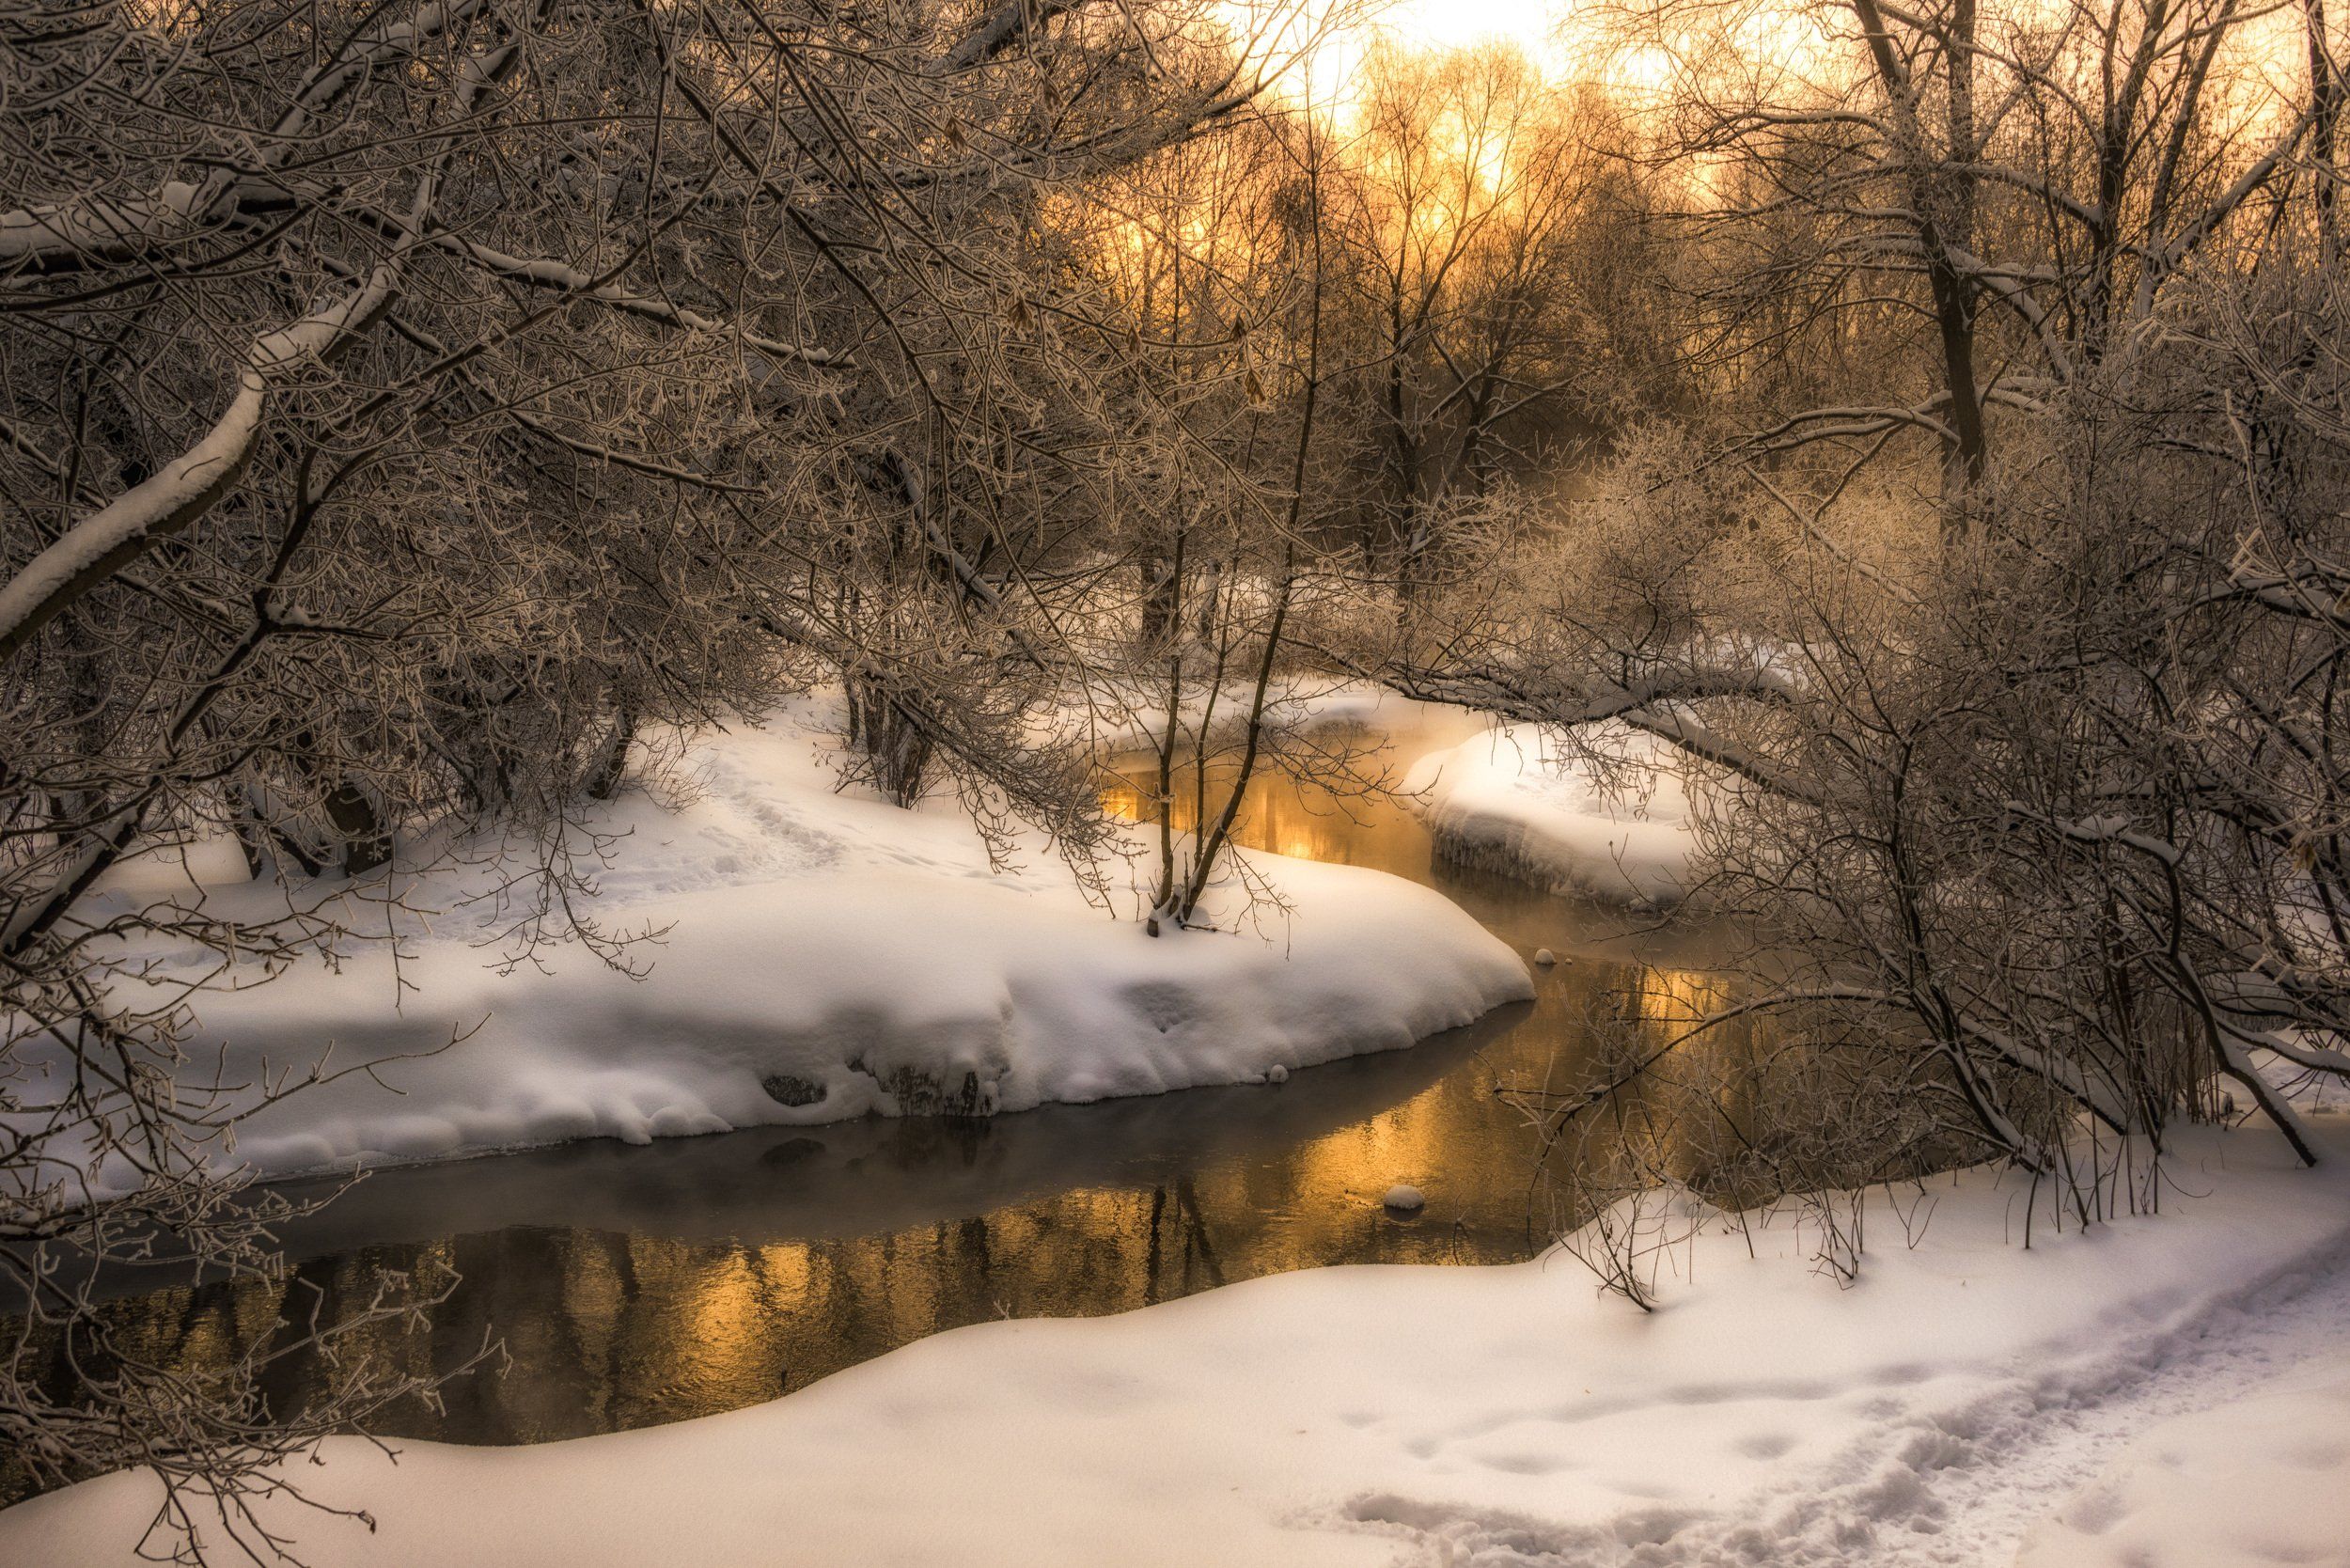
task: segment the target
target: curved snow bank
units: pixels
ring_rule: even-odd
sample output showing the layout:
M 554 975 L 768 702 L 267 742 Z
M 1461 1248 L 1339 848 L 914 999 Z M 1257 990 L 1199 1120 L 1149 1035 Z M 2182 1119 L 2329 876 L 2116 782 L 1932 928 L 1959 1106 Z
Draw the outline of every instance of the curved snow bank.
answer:
M 2350 1357 L 2336 1353 L 2239 1400 L 2154 1426 L 2131 1445 L 2121 1463 L 2029 1536 L 2017 1568 L 2273 1568 L 2278 1565 L 2350 1563 Z
M 1483 867 L 1560 894 L 1578 894 L 1610 902 L 1664 904 L 1679 900 L 1688 890 L 1694 845 L 1683 774 L 1666 746 L 1638 732 L 1609 725 L 1594 731 L 1591 741 L 1609 760 L 1604 780 L 1588 759 L 1565 754 L 1535 726 L 1502 725 L 1454 746 L 1421 758 L 1405 776 L 1403 788 L 1416 797 L 1440 854 L 1459 863 Z
M 2066 1443 L 2078 1413 L 2127 1403 L 2149 1375 L 2192 1374 L 2215 1344 L 2245 1345 L 2308 1299 L 2350 1243 L 2350 1121 L 2317 1119 L 2328 1166 L 2302 1172 L 2267 1131 L 2185 1137 L 2163 1214 L 2058 1232 L 2044 1197 L 2030 1251 L 2020 1245 L 2028 1184 L 1975 1171 L 1869 1201 L 1870 1266 L 1845 1290 L 1815 1273 L 1804 1239 L 1784 1228 L 1710 1232 L 1673 1253 L 1685 1276 L 1653 1317 L 1593 1295 L 1589 1276 L 1563 1259 L 1495 1269 L 1346 1267 L 1274 1277 L 1110 1319 L 997 1323 L 941 1335 L 764 1406 L 670 1426 L 533 1448 L 481 1450 L 404 1443 L 396 1467 L 362 1442 L 336 1440 L 299 1477 L 323 1499 L 371 1511 L 377 1529 L 271 1510 L 317 1568 L 620 1568 L 643 1563 L 985 1565 L 1510 1565 L 1586 1563 L 1803 1568 L 1895 1562 L 1982 1568 L 2011 1556 L 2026 1525 L 1997 1483 L 2018 1450 Z M 121 1474 L 0 1513 L 0 1560 L 64 1568 L 124 1565 L 157 1500 L 149 1479 Z M 1968 1511 L 1952 1503 L 1970 1487 L 2000 1502 Z M 2344 1436 L 2331 1414 L 2310 1435 Z
M 350 1164 L 428 1159 L 586 1137 L 646 1138 L 883 1113 L 990 1112 L 1243 1081 L 1346 1055 L 1403 1046 L 1532 993 L 1523 964 L 1468 916 L 1434 892 L 1380 872 L 1255 856 L 1251 863 L 1292 906 L 1247 925 L 1230 895 L 1209 908 L 1237 933 L 1188 932 L 1158 939 L 1087 902 L 1073 878 L 1049 857 L 1021 876 L 994 874 L 965 823 L 838 793 L 807 732 L 789 727 L 715 738 L 698 754 L 704 792 L 676 814 L 637 796 L 592 825 L 620 838 L 587 913 L 606 928 L 661 933 L 628 957 L 651 972 L 634 980 L 574 944 L 502 970 L 496 916 L 459 876 L 400 887 L 407 902 L 438 917 L 400 916 L 400 951 L 356 942 L 336 968 L 315 962 L 250 990 L 199 995 L 191 1072 L 250 1084 L 309 1063 L 331 1043 L 328 1067 L 345 1074 L 258 1112 L 239 1128 L 236 1158 L 276 1176 Z M 211 888 L 208 900 L 258 899 L 265 888 Z M 349 923 L 382 930 L 384 911 L 360 906 Z

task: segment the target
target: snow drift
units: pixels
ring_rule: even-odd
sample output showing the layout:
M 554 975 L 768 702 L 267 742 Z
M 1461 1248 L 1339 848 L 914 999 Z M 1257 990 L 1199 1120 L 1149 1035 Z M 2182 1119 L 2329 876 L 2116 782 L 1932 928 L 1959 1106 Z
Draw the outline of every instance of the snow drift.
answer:
M 628 795 L 589 826 L 619 837 L 587 913 L 606 927 L 660 933 L 629 954 L 650 973 L 633 979 L 574 944 L 509 968 L 495 936 L 505 927 L 479 870 L 375 884 L 349 896 L 352 926 L 399 931 L 400 943 L 352 942 L 336 963 L 309 962 L 265 984 L 199 995 L 189 1074 L 255 1086 L 320 1058 L 342 1075 L 259 1111 L 239 1128 L 235 1158 L 272 1176 L 365 1163 L 439 1158 L 586 1137 L 648 1138 L 877 1114 L 989 1113 L 1261 1078 L 1347 1054 L 1398 1048 L 1531 994 L 1526 969 L 1505 946 L 1439 895 L 1382 873 L 1255 855 L 1252 861 L 1290 906 L 1247 917 L 1229 889 L 1209 910 L 1225 930 L 1152 936 L 1089 902 L 1073 874 L 1046 856 L 1022 875 L 998 874 L 958 812 L 905 812 L 835 788 L 811 713 L 703 743 L 697 797 L 677 811 Z M 149 863 L 122 878 L 112 897 L 193 896 L 191 872 Z M 275 896 L 264 886 L 207 887 L 217 905 Z M 157 983 L 169 981 L 172 955 L 160 952 Z
M 1642 904 L 1670 904 L 1688 892 L 1694 846 L 1684 783 L 1674 753 L 1646 735 L 1614 725 L 1595 727 L 1587 743 L 1607 760 L 1603 764 L 1567 751 L 1536 726 L 1499 724 L 1487 732 L 1419 759 L 1403 779 L 1444 857 L 1509 875 L 1558 893 Z

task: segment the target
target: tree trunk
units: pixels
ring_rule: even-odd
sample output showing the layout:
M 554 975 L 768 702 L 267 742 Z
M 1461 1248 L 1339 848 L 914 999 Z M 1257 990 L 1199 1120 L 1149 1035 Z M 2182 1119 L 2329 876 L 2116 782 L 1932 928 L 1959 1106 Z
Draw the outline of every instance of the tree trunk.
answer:
M 624 773 L 636 722 L 633 708 L 623 700 L 616 709 L 610 730 L 588 774 L 585 788 L 589 798 L 607 802 L 618 793 Z

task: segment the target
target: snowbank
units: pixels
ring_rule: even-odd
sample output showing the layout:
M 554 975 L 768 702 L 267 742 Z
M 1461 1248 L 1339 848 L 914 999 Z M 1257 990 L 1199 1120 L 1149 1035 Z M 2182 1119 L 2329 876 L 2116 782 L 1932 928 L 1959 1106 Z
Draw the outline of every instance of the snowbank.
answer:
M 375 1533 L 323 1516 L 298 1522 L 299 1550 L 319 1568 L 811 1564 L 1351 1565 L 1972 1564 L 2008 1560 L 2033 1516 L 2094 1473 L 2097 1411 L 2142 1430 L 2137 1391 L 2172 1380 L 2212 1401 L 2275 1346 L 2261 1336 L 2298 1317 L 2338 1345 L 2340 1265 L 2350 1236 L 2350 1123 L 2329 1115 L 2316 1123 L 2329 1164 L 2302 1172 L 2264 1129 L 2183 1137 L 2163 1213 L 2059 1233 L 2044 1208 L 2029 1251 L 2021 1246 L 2025 1186 L 1973 1171 L 1869 1203 L 1870 1267 L 1849 1290 L 1816 1274 L 1804 1241 L 1785 1229 L 1708 1233 L 1678 1256 L 1687 1275 L 1653 1317 L 1593 1294 L 1588 1275 L 1560 1258 L 1507 1269 L 1342 1268 L 1277 1276 L 1107 1320 L 1000 1322 L 942 1335 L 760 1407 L 661 1428 L 518 1450 L 401 1444 L 397 1466 L 361 1442 L 336 1440 L 301 1477 L 323 1499 L 371 1510 Z M 0 1513 L 0 1560 L 70 1568 L 124 1564 L 156 1501 L 151 1481 L 126 1473 Z M 2277 1434 L 2264 1448 L 2321 1482 L 2336 1449 Z M 2331 1405 L 2295 1410 L 2311 1437 L 2343 1435 Z
M 263 986 L 199 996 L 194 1069 L 209 1075 L 223 1052 L 230 1083 L 258 1083 L 334 1047 L 327 1065 L 348 1074 L 257 1113 L 239 1129 L 236 1157 L 269 1174 L 449 1156 L 593 1137 L 631 1140 L 884 1113 L 992 1112 L 1264 1078 L 1270 1072 L 1409 1043 L 1531 993 L 1525 968 L 1504 945 L 1440 896 L 1396 878 L 1354 868 L 1251 857 L 1292 909 L 1246 922 L 1230 892 L 1208 912 L 1232 930 L 1152 936 L 1087 902 L 1073 874 L 1041 855 L 1023 876 L 997 874 L 959 814 L 906 811 L 836 790 L 809 713 L 800 710 L 766 729 L 714 737 L 695 753 L 701 792 L 680 812 L 628 795 L 591 826 L 619 836 L 587 913 L 606 927 L 662 933 L 629 956 L 651 972 L 634 980 L 572 945 L 512 969 L 499 966 L 501 920 L 479 873 L 443 873 L 396 888 L 418 916 L 354 901 L 346 917 L 361 930 L 398 923 L 400 957 L 384 943 L 353 943 L 337 966 L 311 962 Z M 147 864 L 114 897 L 156 897 L 162 870 Z M 272 895 L 250 886 L 207 889 L 222 904 Z
M 1688 891 L 1693 843 L 1683 776 L 1663 744 L 1616 725 L 1597 728 L 1587 739 L 1607 758 L 1604 778 L 1589 759 L 1563 753 L 1558 743 L 1531 725 L 1503 725 L 1418 760 L 1403 779 L 1443 855 L 1457 862 L 1483 867 L 1562 894 L 1578 894 L 1615 902 L 1669 904 Z

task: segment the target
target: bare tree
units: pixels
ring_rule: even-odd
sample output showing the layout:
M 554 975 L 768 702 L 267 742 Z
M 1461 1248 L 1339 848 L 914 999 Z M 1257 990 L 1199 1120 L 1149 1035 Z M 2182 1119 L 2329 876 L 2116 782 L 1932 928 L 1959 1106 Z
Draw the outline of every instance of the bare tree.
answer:
M 275 1205 L 239 1181 L 232 1143 L 240 1117 L 331 1072 L 297 1061 L 266 1084 L 210 1077 L 186 1043 L 206 989 L 256 983 L 393 930 L 409 872 L 473 858 L 496 868 L 509 955 L 572 937 L 627 966 L 629 943 L 578 914 L 602 847 L 582 811 L 643 766 L 648 731 L 750 715 L 812 679 L 845 677 L 884 785 L 908 797 L 930 765 L 952 770 L 990 828 L 1022 818 L 1076 837 L 1099 831 L 1074 770 L 1036 764 L 1017 730 L 1024 686 L 1082 666 L 1053 588 L 1027 576 L 1089 503 L 1105 417 L 1092 379 L 1120 330 L 1083 296 L 1061 239 L 1095 178 L 1184 141 L 1248 101 L 1247 50 L 1206 6 L 805 8 L 509 0 L 411 0 L 360 8 L 238 0 L 207 8 L 118 6 L 0 12 L 0 1267 L 79 1378 L 70 1388 L 30 1381 L 18 1330 L 0 1370 L 0 1438 L 48 1480 L 144 1463 L 165 1480 L 164 1544 L 272 1553 L 249 1501 L 289 1484 L 267 1462 L 416 1385 L 361 1366 L 336 1397 L 299 1411 L 267 1408 L 251 1361 L 200 1385 L 118 1352 L 90 1302 L 95 1271 L 142 1262 L 267 1274 Z M 259 885 L 242 899 L 115 892 L 110 875 L 133 856 L 234 841 Z M 390 1280 L 368 1313 L 421 1312 L 435 1283 Z
M 1625 368 L 1606 354 L 1590 246 L 1606 147 L 1621 133 L 1598 99 L 1551 88 L 1523 55 L 1501 49 L 1415 55 L 1386 46 L 1372 51 L 1359 72 L 1341 176 L 1333 180 L 1327 225 L 1334 282 L 1332 432 L 1351 448 L 1347 467 L 1376 478 L 1361 502 L 1367 551 L 1409 600 L 1435 565 L 1440 536 L 1507 472 L 1531 472 L 1576 418 L 1592 425 L 1613 412 L 1611 384 Z
M 1809 1111 L 1841 1131 L 1794 1168 L 1810 1184 L 1851 1187 L 1978 1156 L 2014 1161 L 2084 1222 L 2160 1199 L 2155 1162 L 2174 1121 L 2256 1108 L 2307 1161 L 2318 1157 L 2290 1102 L 2296 1077 L 2350 1078 L 2342 1013 L 2350 967 L 2334 854 L 2344 743 L 2336 688 L 2346 626 L 2331 606 L 2342 542 L 2342 286 L 2314 222 L 2270 232 L 2180 284 L 2163 306 L 2165 332 L 2114 345 L 2093 373 L 2015 428 L 1971 499 L 1966 536 L 1872 561 L 1736 467 L 1666 463 L 1638 445 L 1590 515 L 1511 541 L 1521 576 L 1449 598 L 1450 665 L 1390 665 L 1410 691 L 1571 728 L 1611 716 L 1678 746 L 1700 779 L 1707 898 L 1771 934 L 1749 966 L 1747 992 L 1618 1074 L 1545 1108 L 1563 1121 L 1597 1114 L 1611 1093 L 1738 1022 L 1768 1014 L 1780 1029 L 1776 1055 L 1811 1061 Z
M 1872 351 L 1853 374 L 1794 378 L 1794 400 L 1754 410 L 1749 449 L 1764 455 L 1826 445 L 1861 463 L 1904 437 L 1923 437 L 1939 455 L 1946 526 L 1963 531 L 1966 498 L 1986 477 L 1998 418 L 2038 414 L 2144 324 L 2195 256 L 2285 175 L 2332 86 L 2299 103 L 2266 100 L 2246 68 L 2261 47 L 2263 8 L 2224 0 L 2151 6 L 2078 2 L 2052 13 L 1951 0 L 1920 8 L 1855 0 L 1784 12 L 1740 5 L 1664 5 L 1636 13 L 1640 41 L 1678 60 L 1672 102 L 1683 125 L 1673 155 L 1694 160 L 1687 218 L 1692 243 L 1714 252 L 1700 288 L 1714 301 L 1707 352 L 1729 357 L 1837 356 L 1860 333 Z

